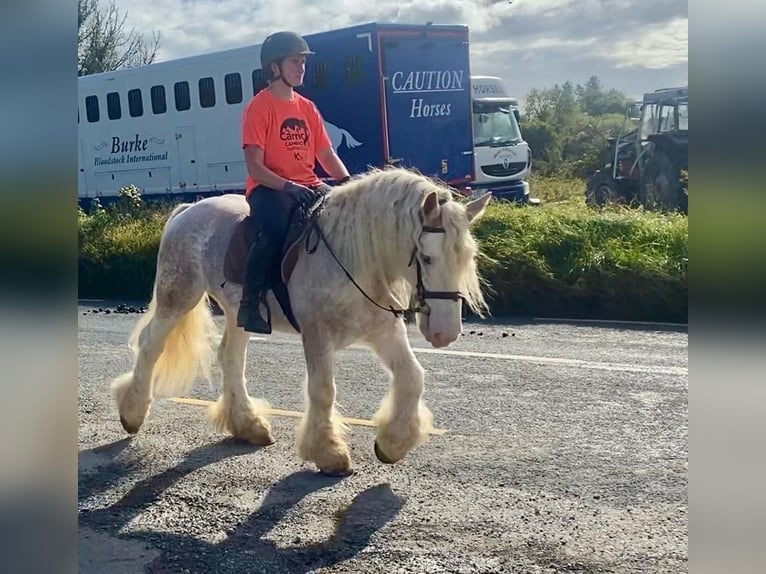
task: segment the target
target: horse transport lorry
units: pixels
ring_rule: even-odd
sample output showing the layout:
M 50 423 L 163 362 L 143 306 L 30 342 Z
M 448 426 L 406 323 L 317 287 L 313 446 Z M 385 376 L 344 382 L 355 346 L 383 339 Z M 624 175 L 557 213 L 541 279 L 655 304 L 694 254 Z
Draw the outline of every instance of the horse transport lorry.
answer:
M 538 202 L 530 199 L 528 178 L 531 170 L 531 154 L 528 143 L 523 139 L 519 124 L 520 116 L 518 100 L 511 96 L 501 78 L 490 76 L 474 76 L 471 78 L 472 98 L 473 137 L 475 173 L 471 186 L 477 195 L 489 190 L 493 191 L 493 196 L 523 203 Z
M 519 181 L 515 151 L 520 150 L 511 121 L 504 103 L 492 104 L 476 97 L 471 85 L 468 28 L 463 26 L 429 25 L 401 25 L 372 23 L 304 36 L 317 54 L 308 58 L 304 85 L 297 90 L 314 101 L 322 115 L 334 147 L 352 174 L 390 165 L 410 167 L 469 192 L 475 184 L 523 201 L 525 194 Z M 190 198 L 244 191 L 245 167 L 240 142 L 242 110 L 253 95 L 266 86 L 260 66 L 260 45 L 256 45 L 86 76 L 79 78 L 78 112 L 79 202 L 88 204 L 92 197 L 115 198 L 121 188 L 134 185 L 146 196 L 176 196 Z M 482 165 L 477 167 L 473 126 L 481 125 L 480 145 Z M 327 176 L 318 166 L 319 176 Z

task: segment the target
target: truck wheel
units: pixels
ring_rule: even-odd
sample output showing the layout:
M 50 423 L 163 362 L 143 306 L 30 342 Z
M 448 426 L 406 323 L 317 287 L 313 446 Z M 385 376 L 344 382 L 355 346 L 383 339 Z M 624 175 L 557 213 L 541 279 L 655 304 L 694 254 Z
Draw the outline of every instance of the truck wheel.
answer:
M 647 210 L 677 210 L 685 212 L 687 203 L 680 178 L 681 174 L 680 166 L 674 162 L 663 152 L 657 151 L 647 160 L 644 170 L 640 192 L 641 202 Z
M 608 172 L 597 172 L 588 180 L 585 200 L 587 205 L 594 206 L 602 206 L 608 203 L 616 203 L 621 201 L 621 197 L 617 190 L 614 180 Z

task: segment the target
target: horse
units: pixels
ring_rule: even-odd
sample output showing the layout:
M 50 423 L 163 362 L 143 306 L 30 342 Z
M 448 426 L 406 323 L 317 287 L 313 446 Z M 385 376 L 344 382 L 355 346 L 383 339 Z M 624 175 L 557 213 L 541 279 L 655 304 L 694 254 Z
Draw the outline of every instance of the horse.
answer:
M 312 232 L 318 235 L 311 250 L 296 240 L 291 251 L 295 260 L 289 273 L 282 269 L 297 326 L 291 323 L 270 290 L 267 296 L 273 330 L 301 336 L 306 367 L 305 406 L 296 434 L 298 456 L 329 476 L 346 476 L 354 472 L 346 439 L 348 428 L 335 406 L 334 352 L 358 343 L 374 352 L 389 374 L 389 386 L 373 418 L 376 429 L 374 451 L 380 462 L 394 464 L 427 440 L 432 428 L 432 413 L 423 400 L 425 372 L 412 351 L 408 337 L 405 311 L 412 311 L 421 334 L 434 347 L 445 347 L 456 341 L 462 332 L 463 304 L 481 318 L 489 314 L 477 265 L 479 250 L 469 227 L 484 214 L 491 192 L 469 202 L 444 183 L 404 168 L 372 169 L 328 191 L 310 225 L 305 225 L 303 240 Z M 243 286 L 225 278 L 224 261 L 236 229 L 250 213 L 242 194 L 225 194 L 175 206 L 162 229 L 150 302 L 128 338 L 134 357 L 133 369 L 112 380 L 111 388 L 123 428 L 129 434 L 137 434 L 155 397 L 183 395 L 199 375 L 210 381 L 211 366 L 216 358 L 222 374 L 222 392 L 207 413 L 218 430 L 263 447 L 275 443 L 267 416 L 269 402 L 249 396 L 244 374 L 250 334 L 235 323 Z M 226 326 L 220 336 L 211 308 L 213 298 L 223 312 Z

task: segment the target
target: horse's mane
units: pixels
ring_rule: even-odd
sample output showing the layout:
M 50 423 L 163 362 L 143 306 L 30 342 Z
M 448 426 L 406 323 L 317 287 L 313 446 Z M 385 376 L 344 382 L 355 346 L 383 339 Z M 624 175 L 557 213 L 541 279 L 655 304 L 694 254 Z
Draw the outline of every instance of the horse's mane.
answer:
M 467 304 L 475 313 L 482 315 L 487 308 L 481 291 L 476 269 L 477 246 L 470 232 L 464 204 L 453 200 L 453 192 L 446 185 L 404 168 L 373 169 L 334 189 L 328 196 L 321 218 L 322 228 L 337 255 L 354 276 L 369 284 L 382 279 L 387 283 L 393 295 L 400 301 L 409 299 L 411 292 L 407 285 L 395 283 L 394 277 L 384 276 L 386 271 L 397 269 L 403 253 L 410 254 L 413 247 L 418 244 L 422 228 L 421 211 L 424 199 L 431 192 L 437 192 L 441 209 L 442 224 L 445 229 L 445 250 L 450 268 L 460 273 L 460 288 Z M 379 261 L 382 265 L 370 266 L 370 261 Z

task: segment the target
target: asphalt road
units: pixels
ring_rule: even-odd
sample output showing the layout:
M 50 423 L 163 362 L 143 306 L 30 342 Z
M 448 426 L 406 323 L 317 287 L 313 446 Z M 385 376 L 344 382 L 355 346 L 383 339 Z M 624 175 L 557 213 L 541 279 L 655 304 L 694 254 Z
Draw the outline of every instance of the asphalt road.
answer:
M 373 454 L 374 429 L 354 425 L 350 436 L 355 474 L 345 479 L 326 478 L 298 459 L 294 444 L 295 418 L 272 417 L 276 444 L 261 449 L 237 442 L 214 430 L 202 407 L 157 401 L 139 434 L 127 440 L 109 393 L 109 380 L 132 366 L 126 340 L 138 316 L 96 313 L 81 305 L 79 332 L 79 561 L 81 573 L 297 573 L 320 572 L 367 573 L 676 573 L 688 571 L 687 462 L 688 331 L 684 330 L 542 323 L 466 324 L 464 336 L 444 352 L 433 352 L 413 327 L 410 339 L 426 372 L 426 399 L 437 427 L 447 429 L 394 466 L 381 465 Z M 247 370 L 250 394 L 267 399 L 274 408 L 301 410 L 304 361 L 298 339 L 275 334 L 251 341 Z M 368 351 L 353 348 L 338 354 L 336 382 L 343 415 L 370 419 L 387 386 L 387 376 Z M 189 396 L 214 400 L 219 390 L 199 381 Z

